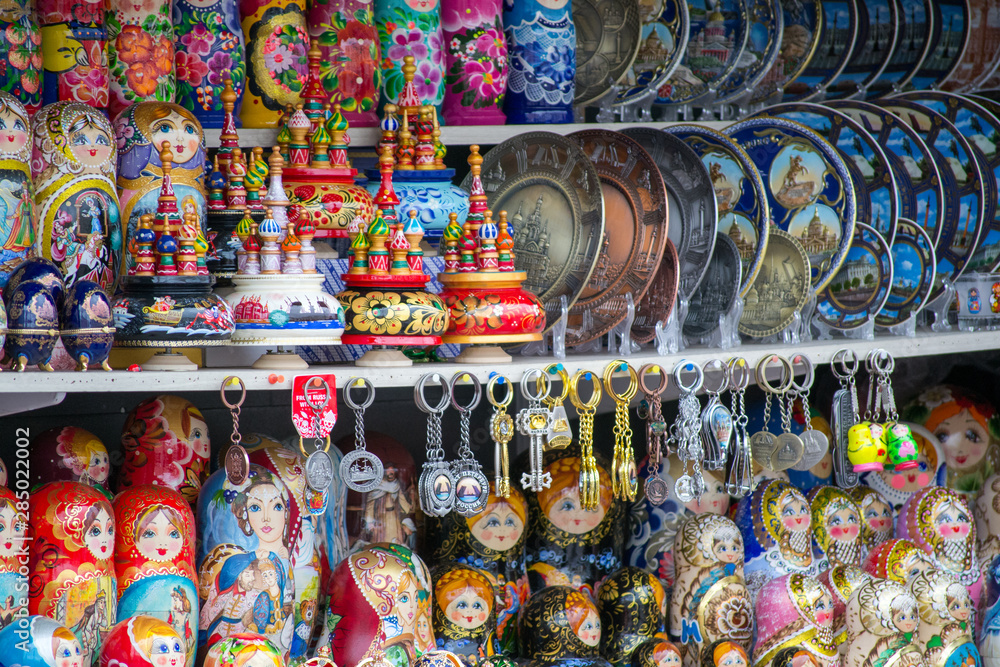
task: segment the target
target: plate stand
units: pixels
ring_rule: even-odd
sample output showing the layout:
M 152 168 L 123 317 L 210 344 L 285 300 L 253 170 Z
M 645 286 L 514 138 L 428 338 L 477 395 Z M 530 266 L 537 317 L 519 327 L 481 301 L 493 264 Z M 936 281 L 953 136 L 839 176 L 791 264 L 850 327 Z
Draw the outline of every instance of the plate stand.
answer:
M 483 345 L 467 345 L 460 354 L 456 356 L 455 361 L 459 363 L 484 365 L 482 364 L 507 364 L 512 362 L 512 357 L 499 346 Z
M 552 336 L 552 356 L 557 359 L 564 360 L 566 355 L 565 336 L 568 311 L 568 301 L 566 295 L 560 295 L 560 315 L 550 332 Z M 520 348 L 521 356 L 548 356 L 547 336 L 550 334 L 545 334 L 540 341 L 534 341 L 527 343 Z
M 304 370 L 309 368 L 309 364 L 292 350 L 286 350 L 283 346 L 279 346 L 275 352 L 268 351 L 255 361 L 251 367 L 260 370 Z
M 738 325 L 745 305 L 743 299 L 737 295 L 731 310 L 718 316 L 719 325 L 712 333 L 698 340 L 699 343 L 708 347 L 726 350 L 743 344 L 738 332 Z
M 614 122 L 615 118 L 614 102 L 617 98 L 621 88 L 608 76 L 609 91 L 597 101 L 596 106 L 599 108 L 596 116 L 596 122 L 601 123 L 609 123 Z
M 937 332 L 947 332 L 952 330 L 952 326 L 949 321 L 949 313 L 956 300 L 957 294 L 957 290 L 954 284 L 950 279 L 946 278 L 942 282 L 945 291 L 936 299 L 926 305 L 922 312 L 926 313 L 924 316 L 932 331 Z
M 813 291 L 805 302 L 801 311 L 801 327 L 799 333 L 799 342 L 806 342 L 811 341 L 813 337 L 810 325 L 817 306 L 817 297 Z
M 751 107 L 750 102 L 753 99 L 754 89 L 750 87 L 746 87 L 739 94 L 734 96 L 734 99 L 730 102 L 723 104 L 720 112 L 723 121 L 730 121 L 747 116 L 750 112 Z
M 701 112 L 697 119 L 699 122 L 712 121 L 718 120 L 716 112 L 717 111 L 716 104 L 718 98 L 717 89 L 710 87 L 708 91 L 703 99 L 699 100 L 699 104 Z
M 911 316 L 905 321 L 895 325 L 887 327 L 878 327 L 879 332 L 885 332 L 891 335 L 909 337 L 915 337 L 916 333 L 916 328 L 917 316 Z
M 139 366 L 145 371 L 171 371 L 188 372 L 197 370 L 198 366 L 181 353 L 169 350 L 154 355 L 144 363 Z
M 871 341 L 875 339 L 875 328 L 874 319 L 869 317 L 863 325 L 855 328 L 842 330 L 832 327 L 821 321 L 818 315 L 813 317 L 813 325 L 819 333 L 816 340 L 832 340 L 835 334 L 846 339 L 861 340 L 866 340 Z
M 412 366 L 413 362 L 400 350 L 396 348 L 384 347 L 379 348 L 373 348 L 367 352 L 360 358 L 355 361 L 355 366 L 368 367 L 377 367 L 381 368 L 390 367 L 407 367 Z
M 678 297 L 675 306 L 666 320 L 655 325 L 655 336 L 657 353 L 662 356 L 675 354 L 686 348 L 682 334 L 683 324 L 689 310 L 689 302 L 686 298 Z
M 652 122 L 652 107 L 655 100 L 655 90 L 650 90 L 629 103 L 618 106 L 618 114 L 621 122 Z
M 626 318 L 612 329 L 608 334 L 608 349 L 612 356 L 629 356 L 641 349 L 637 344 L 633 344 L 631 340 L 631 328 L 635 318 L 635 304 L 631 292 L 626 292 L 627 314 Z

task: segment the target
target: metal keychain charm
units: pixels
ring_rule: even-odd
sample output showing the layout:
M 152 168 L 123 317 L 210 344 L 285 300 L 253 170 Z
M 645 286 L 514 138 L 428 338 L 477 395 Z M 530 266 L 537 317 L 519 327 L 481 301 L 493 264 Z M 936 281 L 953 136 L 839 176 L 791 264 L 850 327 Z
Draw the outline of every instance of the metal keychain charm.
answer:
M 516 423 L 519 432 L 529 437 L 529 450 L 530 472 L 523 472 L 521 478 L 522 487 L 538 493 L 551 485 L 551 473 L 543 473 L 543 459 L 544 439 L 551 428 L 552 414 L 548 409 L 542 406 L 542 401 L 549 396 L 551 386 L 542 370 L 535 368 L 525 370 L 520 385 L 521 393 L 528 400 L 529 406 L 518 412 Z M 536 393 L 532 394 L 529 386 L 534 383 L 536 387 Z
M 564 369 L 562 364 L 551 364 L 544 369 L 547 374 L 558 374 L 562 384 L 561 394 L 557 396 L 548 396 L 542 403 L 552 412 L 552 425 L 546 436 L 546 449 L 562 449 L 571 444 L 573 436 L 564 403 L 569 391 L 569 375 Z
M 414 389 L 414 397 L 417 407 L 427 415 L 427 440 L 426 459 L 418 483 L 418 491 L 420 506 L 424 513 L 434 516 L 446 516 L 455 506 L 455 482 L 451 467 L 444 459 L 445 455 L 442 443 L 441 416 L 451 401 L 448 381 L 439 373 L 431 372 L 421 377 Z M 443 394 L 437 406 L 431 406 L 423 395 L 428 382 L 435 382 L 440 384 Z
M 629 403 L 638 391 L 638 378 L 634 369 L 626 362 L 619 359 L 612 362 L 605 367 L 603 378 L 605 391 L 615 402 L 615 422 L 614 427 L 615 445 L 612 466 L 612 490 L 615 497 L 623 500 L 634 501 L 637 494 L 637 471 L 632 443 L 632 432 L 629 421 Z M 614 391 L 613 378 L 615 372 L 628 372 L 629 384 L 624 394 L 618 394 Z
M 493 407 L 493 412 L 489 424 L 491 437 L 494 441 L 495 467 L 494 494 L 501 498 L 508 498 L 510 494 L 509 458 L 508 445 L 514 434 L 514 419 L 505 411 L 513 399 L 514 391 L 511 383 L 502 375 L 494 374 L 490 379 L 487 385 L 486 392 L 487 399 Z M 507 391 L 504 399 L 500 402 L 495 398 L 494 393 L 495 387 L 499 384 L 506 386 Z
M 682 503 L 692 502 L 704 493 L 706 486 L 701 471 L 701 463 L 703 452 L 700 436 L 700 404 L 695 392 L 702 386 L 704 378 L 701 367 L 686 360 L 679 360 L 673 371 L 673 380 L 680 393 L 678 404 L 678 416 L 671 428 L 671 440 L 677 443 L 677 454 L 683 465 L 683 472 L 675 482 L 674 493 Z M 692 372 L 696 375 L 692 383 L 685 385 L 682 376 L 683 371 Z
M 831 371 L 838 380 L 841 388 L 834 393 L 830 413 L 830 426 L 833 437 L 832 448 L 833 467 L 837 485 L 843 488 L 852 488 L 858 484 L 859 478 L 847 457 L 849 442 L 848 435 L 851 428 L 860 422 L 859 407 L 855 379 L 859 366 L 858 357 L 853 350 L 841 349 L 834 354 L 830 362 Z
M 732 412 L 721 403 L 719 396 L 728 388 L 730 380 L 729 367 L 719 359 L 712 359 L 704 364 L 703 373 L 707 377 L 709 372 L 714 366 L 718 366 L 722 373 L 722 379 L 717 389 L 709 389 L 707 381 L 703 384 L 709 399 L 701 414 L 701 435 L 704 453 L 704 466 L 706 470 L 717 471 L 724 469 L 733 432 Z
M 783 472 L 800 461 L 804 451 L 804 444 L 799 436 L 791 432 L 792 401 L 788 399 L 789 392 L 787 389 L 783 395 L 778 397 L 779 412 L 781 420 L 782 432 L 777 438 L 775 451 L 772 455 L 770 469 L 776 472 Z
M 482 389 L 479 379 L 470 373 L 463 371 L 453 375 L 450 385 L 452 406 L 459 412 L 461 440 L 458 452 L 459 458 L 452 462 L 452 471 L 455 478 L 455 510 L 462 516 L 469 517 L 482 511 L 486 506 L 489 493 L 489 482 L 482 470 L 482 466 L 475 458 L 470 446 L 471 442 L 470 425 L 471 412 L 477 407 L 481 399 Z M 474 391 L 473 397 L 468 405 L 463 406 L 458 403 L 455 397 L 457 384 L 466 377 L 470 378 Z
M 246 480 L 249 473 L 249 458 L 245 449 L 241 444 L 241 436 L 239 430 L 240 407 L 244 403 L 246 396 L 246 388 L 244 383 L 238 376 L 228 376 L 223 382 L 220 391 L 222 403 L 230 410 L 233 421 L 233 432 L 231 438 L 231 445 L 225 455 L 225 468 L 228 481 L 235 486 L 241 486 Z M 240 389 L 240 397 L 236 403 L 230 403 L 226 397 L 226 389 L 231 384 L 238 384 Z
M 777 397 L 779 402 L 779 410 L 781 410 L 781 397 L 789 389 L 792 370 L 791 363 L 779 355 L 770 354 L 763 357 L 758 361 L 755 371 L 757 385 L 765 392 L 764 418 L 762 430 L 755 433 L 750 437 L 750 445 L 753 461 L 764 469 L 770 470 L 779 447 L 778 437 L 769 432 L 769 427 L 772 399 Z M 780 385 L 776 388 L 767 380 L 766 375 L 767 365 L 777 362 L 781 367 L 782 372 Z
M 806 374 L 801 384 L 797 383 L 793 378 L 788 400 L 790 410 L 796 398 L 800 401 L 804 420 L 804 430 L 799 436 L 803 444 L 803 452 L 801 460 L 790 468 L 799 471 L 807 471 L 818 463 L 826 456 L 830 445 L 829 440 L 825 434 L 813 428 L 810 415 L 809 393 L 815 380 L 815 368 L 809 356 L 799 354 L 792 357 L 791 362 L 794 369 L 795 363 L 801 363 L 805 366 Z
M 733 438 L 727 463 L 726 492 L 737 498 L 741 498 L 753 491 L 752 455 L 750 449 L 750 439 L 747 429 L 748 419 L 745 406 L 745 391 L 749 384 L 750 372 L 748 363 L 741 356 L 729 360 L 731 409 L 733 417 Z
M 595 373 L 580 369 L 570 380 L 570 399 L 577 411 L 579 419 L 579 436 L 581 464 L 578 484 L 581 508 L 588 512 L 598 509 L 600 493 L 600 476 L 593 450 L 593 428 L 594 416 L 602 396 L 601 385 Z M 579 393 L 579 383 L 581 379 L 591 379 L 593 392 L 590 399 L 584 403 Z
M 364 411 L 373 404 L 375 393 L 374 387 L 366 378 L 350 378 L 343 390 L 343 401 L 355 413 L 355 449 L 342 458 L 339 468 L 341 477 L 350 489 L 362 493 L 374 490 L 383 481 L 384 467 L 382 461 L 374 454 L 367 451 L 364 424 Z M 357 384 L 365 389 L 366 393 L 360 404 L 355 402 L 350 394 L 352 390 Z
M 321 431 L 322 411 L 328 405 L 331 398 L 331 388 L 323 378 L 317 377 L 308 381 L 303 389 L 303 399 L 313 414 L 313 420 L 315 451 L 307 455 L 303 443 L 300 437 L 300 451 L 305 458 L 305 477 L 307 485 L 316 492 L 323 492 L 328 488 L 333 479 L 334 468 L 332 459 L 328 452 L 330 446 L 329 437 L 325 439 L 320 436 Z M 314 403 L 309 393 L 308 388 L 310 384 L 314 386 L 322 386 L 324 393 L 322 400 Z
M 647 461 L 647 473 L 644 483 L 644 495 L 651 504 L 659 506 L 669 497 L 669 485 L 659 476 L 662 457 L 664 454 L 669 455 L 667 448 L 667 427 L 662 414 L 661 397 L 668 385 L 668 375 L 660 366 L 653 364 L 646 364 L 638 371 L 639 385 L 645 397 L 646 407 Z M 646 375 L 657 373 L 660 379 L 658 384 L 653 390 L 645 383 Z

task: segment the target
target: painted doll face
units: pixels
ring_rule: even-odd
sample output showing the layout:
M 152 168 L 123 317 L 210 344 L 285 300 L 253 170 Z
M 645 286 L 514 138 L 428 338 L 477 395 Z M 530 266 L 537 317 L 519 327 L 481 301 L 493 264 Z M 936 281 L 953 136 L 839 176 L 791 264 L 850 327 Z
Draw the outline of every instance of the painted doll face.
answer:
M 959 621 L 967 621 L 971 615 L 972 611 L 972 604 L 971 597 L 966 594 L 948 597 L 948 610 L 952 617 Z
M 964 540 L 968 535 L 971 529 L 971 523 L 969 517 L 965 511 L 950 502 L 945 502 L 934 515 L 935 528 L 942 538 L 949 541 Z
M 177 667 L 185 663 L 186 659 L 186 654 L 179 639 L 167 637 L 157 637 L 153 639 L 150 658 L 154 667 Z
M 19 152 L 26 144 L 28 140 L 27 126 L 25 120 L 11 108 L 7 107 L 6 109 L 0 110 L 0 153 L 15 154 Z
M 914 552 L 906 556 L 904 563 L 904 569 L 908 580 L 918 574 L 929 571 L 934 568 L 929 558 L 925 558 L 920 554 Z
M 395 607 L 398 618 L 405 632 L 413 633 L 415 626 L 416 614 L 418 610 L 417 590 L 412 582 L 397 594 Z
M 56 667 L 82 667 L 84 663 L 81 644 L 77 639 L 72 640 L 58 639 L 55 652 L 55 661 Z
M 586 645 L 591 647 L 596 646 L 600 643 L 601 629 L 601 624 L 598 616 L 594 611 L 590 611 L 579 627 L 576 633 L 580 640 Z
M 115 530 L 113 517 L 102 507 L 91 524 L 87 526 L 84 533 L 84 543 L 96 559 L 107 559 L 112 556 Z
M 680 667 L 681 663 L 680 655 L 672 650 L 667 649 L 659 650 L 660 649 L 654 651 L 654 657 L 658 667 Z
M 70 150 L 78 162 L 85 166 L 92 167 L 99 167 L 108 160 L 112 152 L 112 138 L 107 132 L 94 123 L 87 122 L 80 125 L 71 130 L 68 138 Z
M 445 610 L 446 616 L 454 623 L 464 629 L 472 630 L 481 627 L 486 621 L 489 615 L 489 603 L 478 594 L 471 587 L 466 589 L 448 604 Z
M 588 533 L 599 525 L 606 513 L 606 508 L 599 502 L 596 510 L 589 511 L 582 508 L 579 496 L 578 488 L 574 487 L 566 495 L 554 502 L 548 512 L 548 518 L 556 527 L 566 532 L 574 534 L 581 534 Z
M 726 493 L 723 483 L 710 476 L 706 476 L 705 481 L 706 487 L 706 491 L 697 499 L 685 504 L 686 508 L 697 514 L 707 513 L 722 514 L 728 510 L 730 500 L 730 496 Z
M 519 516 L 507 506 L 503 505 L 480 518 L 471 528 L 472 535 L 485 546 L 496 551 L 507 551 L 515 545 L 523 533 L 524 525 Z
M 417 641 L 418 646 L 430 647 L 434 643 L 431 628 L 430 620 L 427 614 L 423 613 L 417 618 L 415 626 Z
M 174 156 L 174 163 L 179 164 L 187 162 L 195 155 L 200 146 L 201 140 L 201 135 L 196 125 L 175 111 L 171 111 L 168 115 L 153 122 L 150 129 L 155 148 L 160 151 L 164 141 L 169 142 Z
M 735 650 L 731 650 L 723 655 L 716 667 L 747 667 L 746 661 L 740 653 Z
M 915 609 L 911 608 L 907 608 L 899 611 L 894 611 L 892 617 L 894 625 L 903 633 L 909 633 L 914 631 L 917 625 L 917 615 Z
M 110 468 L 109 465 L 109 458 L 107 452 L 95 452 L 90 455 L 87 472 L 89 477 L 97 483 L 104 483 L 108 478 Z
M 856 511 L 850 508 L 846 508 L 834 512 L 827 520 L 827 528 L 832 539 L 839 541 L 851 542 L 856 539 L 859 533 L 859 519 Z
M 881 501 L 876 500 L 871 502 L 864 511 L 864 519 L 866 523 L 871 529 L 877 533 L 884 533 L 892 531 L 892 513 L 890 507 Z
M 930 463 L 922 447 L 918 452 L 917 467 L 901 472 L 882 471 L 878 473 L 883 479 L 888 484 L 893 488 L 902 492 L 911 494 L 927 486 L 931 481 Z
M 284 533 L 286 517 L 286 506 L 277 487 L 271 484 L 263 484 L 249 490 L 247 504 L 248 520 L 254 533 L 262 543 L 273 543 L 281 541 Z
M 724 563 L 733 563 L 738 561 L 743 553 L 742 545 L 740 545 L 735 537 L 725 537 L 716 539 L 713 544 L 713 552 L 718 560 Z
M 825 591 L 813 606 L 813 617 L 817 626 L 822 627 L 832 627 L 833 621 L 833 606 L 831 596 Z
M 8 557 L 17 555 L 23 547 L 25 526 L 23 522 L 13 507 L 6 504 L 0 510 L 0 556 L 4 556 Z
M 179 555 L 183 545 L 183 536 L 178 528 L 169 519 L 165 510 L 157 512 L 155 517 L 144 526 L 136 539 L 137 548 L 142 555 L 151 560 L 158 561 L 171 561 Z
M 819 479 L 825 479 L 831 476 L 832 468 L 832 455 L 828 450 L 823 458 L 817 463 L 809 469 L 809 472 Z
M 976 468 L 981 461 L 989 444 L 989 436 L 985 428 L 967 409 L 941 422 L 933 433 L 941 443 L 949 470 L 954 470 L 962 472 Z
M 438 0 L 405 0 L 407 6 L 416 11 L 422 13 L 431 11 L 438 6 Z
M 781 512 L 782 522 L 786 530 L 793 532 L 800 532 L 809 530 L 811 523 L 810 509 L 807 503 L 795 494 L 788 493 L 782 503 L 782 510 Z
M 208 429 L 205 421 L 193 414 L 188 413 L 191 423 L 190 438 L 189 438 L 191 446 L 195 454 L 204 458 L 208 458 L 210 453 L 210 442 Z

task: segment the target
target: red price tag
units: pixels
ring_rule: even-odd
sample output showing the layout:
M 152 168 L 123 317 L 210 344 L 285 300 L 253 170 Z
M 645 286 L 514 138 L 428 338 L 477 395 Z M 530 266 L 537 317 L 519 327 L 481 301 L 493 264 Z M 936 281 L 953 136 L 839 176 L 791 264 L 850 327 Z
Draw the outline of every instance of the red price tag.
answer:
M 293 379 L 292 414 L 293 424 L 301 438 L 326 438 L 332 430 L 337 420 L 336 382 L 334 374 L 314 374 L 298 376 Z M 319 420 L 319 433 L 316 429 L 317 416 Z M 322 405 L 317 414 L 315 407 Z

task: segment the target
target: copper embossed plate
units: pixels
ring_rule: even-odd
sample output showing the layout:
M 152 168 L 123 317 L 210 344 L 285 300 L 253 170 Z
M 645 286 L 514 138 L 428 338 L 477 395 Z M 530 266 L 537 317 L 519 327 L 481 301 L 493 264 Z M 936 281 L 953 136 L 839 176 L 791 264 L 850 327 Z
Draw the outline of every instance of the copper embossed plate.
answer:
M 738 326 L 739 333 L 755 338 L 761 338 L 777 334 L 792 324 L 796 312 L 800 312 L 811 293 L 809 258 L 801 244 L 787 232 L 776 228 L 771 231 L 762 269 L 745 299 L 744 310 Z
M 1000 43 L 1000 5 L 994 0 L 969 0 L 970 32 L 968 45 L 957 68 L 942 86 L 942 90 L 955 92 L 964 90 L 973 91 L 979 86 L 989 80 L 1000 64 L 997 54 L 997 47 Z
M 673 243 L 668 239 L 665 245 L 665 250 L 659 267 L 644 298 L 637 304 L 635 317 L 632 328 L 632 339 L 639 344 L 651 343 L 655 336 L 655 327 L 657 323 L 665 322 L 672 311 L 677 297 L 680 271 L 678 255 Z
M 635 59 L 640 45 L 640 12 L 638 0 L 572 0 L 572 9 L 576 40 L 575 105 L 587 105 L 598 100 L 609 91 L 612 84 L 620 81 Z
M 879 77 L 868 86 L 867 98 L 880 97 L 907 88 L 911 79 L 917 72 L 930 51 L 935 24 L 935 13 L 931 6 L 931 0 L 898 0 L 900 19 L 899 37 L 888 64 Z
M 816 316 L 820 322 L 833 329 L 848 330 L 862 326 L 880 311 L 888 299 L 893 277 L 893 267 L 890 247 L 878 232 L 864 223 L 858 223 L 845 262 L 831 282 L 818 297 Z
M 627 105 L 652 95 L 667 81 L 681 61 L 686 52 L 689 33 L 689 14 L 686 0 L 646 0 L 640 3 L 641 28 L 639 50 L 631 68 L 626 73 L 623 88 L 615 102 L 615 106 Z
M 823 12 L 822 31 L 818 46 L 807 66 L 799 75 L 785 86 L 784 101 L 805 101 L 816 96 L 825 90 L 828 85 L 836 79 L 848 64 L 858 32 L 857 15 L 855 0 L 822 0 Z
M 936 261 L 932 242 L 924 230 L 912 221 L 901 218 L 898 223 L 896 237 L 891 249 L 893 265 L 893 281 L 889 296 L 885 304 L 876 316 L 875 323 L 881 327 L 893 327 L 904 323 L 916 315 L 926 303 L 934 282 Z
M 959 67 L 969 40 L 969 16 L 967 0 L 935 0 L 932 4 L 934 15 L 934 22 L 929 53 L 910 82 L 912 88 L 917 90 L 937 88 L 943 85 Z

